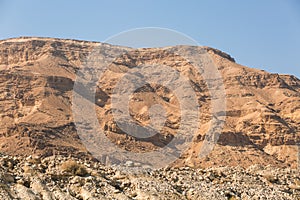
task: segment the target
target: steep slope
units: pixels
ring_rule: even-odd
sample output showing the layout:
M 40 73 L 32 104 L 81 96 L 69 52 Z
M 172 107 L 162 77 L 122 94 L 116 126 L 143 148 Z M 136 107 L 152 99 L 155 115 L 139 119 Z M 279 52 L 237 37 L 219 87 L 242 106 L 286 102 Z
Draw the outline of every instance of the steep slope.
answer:
M 295 167 L 297 163 L 297 150 L 296 145 L 299 141 L 300 128 L 300 80 L 293 76 L 273 74 L 260 70 L 250 68 L 237 64 L 231 56 L 218 50 L 207 47 L 203 47 L 211 56 L 222 75 L 226 93 L 226 119 L 224 127 L 217 144 L 212 152 L 204 158 L 199 159 L 198 155 L 211 119 L 210 109 L 210 94 L 204 80 L 195 70 L 191 64 L 180 57 L 161 49 L 133 49 L 128 53 L 119 57 L 111 64 L 100 80 L 96 95 L 96 103 L 95 107 L 100 125 L 108 138 L 122 149 L 137 152 L 147 152 L 161 147 L 171 140 L 179 126 L 180 112 L 178 100 L 170 90 L 159 85 L 153 84 L 146 85 L 134 93 L 130 101 L 130 114 L 138 124 L 145 125 L 150 123 L 149 111 L 150 105 L 161 104 L 166 111 L 167 120 L 160 136 L 148 139 L 140 139 L 129 136 L 117 127 L 111 112 L 111 99 L 112 91 L 122 76 L 132 68 L 136 66 L 149 64 L 166 65 L 176 70 L 188 78 L 191 82 L 199 101 L 201 125 L 189 149 L 173 164 L 194 166 L 235 165 L 247 166 L 257 163 L 266 165 L 289 166 Z M 0 151 L 12 154 L 36 154 L 40 155 L 65 154 L 74 154 L 78 156 L 90 156 L 77 134 L 72 112 L 72 97 L 73 87 L 77 72 L 87 57 L 99 43 L 92 42 L 44 38 L 18 38 L 0 41 Z M 124 47 L 119 47 L 106 44 L 102 44 L 108 49 L 127 49 Z

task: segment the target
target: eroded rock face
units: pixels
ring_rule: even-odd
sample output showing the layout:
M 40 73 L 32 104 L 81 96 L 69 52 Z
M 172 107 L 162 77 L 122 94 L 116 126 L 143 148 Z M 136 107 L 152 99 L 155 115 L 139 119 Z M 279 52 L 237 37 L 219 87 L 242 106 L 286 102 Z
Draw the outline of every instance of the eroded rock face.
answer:
M 115 59 L 99 81 L 95 96 L 95 105 L 99 123 L 108 138 L 121 148 L 129 151 L 140 152 L 152 151 L 165 145 L 175 136 L 180 124 L 180 112 L 179 101 L 170 89 L 154 84 L 147 84 L 136 91 L 130 100 L 130 115 L 139 125 L 145 125 L 150 123 L 149 109 L 156 104 L 162 105 L 166 111 L 166 122 L 160 135 L 146 139 L 140 139 L 128 135 L 117 126 L 112 115 L 111 98 L 114 88 L 122 76 L 136 66 L 153 64 L 171 67 L 187 77 L 197 96 L 200 109 L 199 118 L 201 125 L 188 150 L 172 165 L 183 166 L 203 167 L 228 165 L 233 166 L 241 165 L 245 167 L 255 164 L 296 167 L 297 161 L 297 150 L 296 145 L 299 141 L 300 128 L 300 80 L 293 76 L 273 74 L 264 71 L 253 69 L 237 64 L 232 57 L 218 50 L 207 47 L 203 47 L 210 55 L 215 64 L 221 72 L 226 92 L 226 101 L 227 107 L 225 124 L 217 144 L 212 152 L 205 158 L 198 159 L 198 154 L 211 120 L 211 97 L 204 80 L 188 61 L 163 49 L 132 49 L 127 53 Z M 0 151 L 16 155 L 40 155 L 47 156 L 55 154 L 71 154 L 79 156 L 91 157 L 77 134 L 73 119 L 72 108 L 72 93 L 76 74 L 89 54 L 98 43 L 92 42 L 44 38 L 19 38 L 0 41 Z M 124 47 L 118 47 L 104 44 L 106 49 L 129 49 Z

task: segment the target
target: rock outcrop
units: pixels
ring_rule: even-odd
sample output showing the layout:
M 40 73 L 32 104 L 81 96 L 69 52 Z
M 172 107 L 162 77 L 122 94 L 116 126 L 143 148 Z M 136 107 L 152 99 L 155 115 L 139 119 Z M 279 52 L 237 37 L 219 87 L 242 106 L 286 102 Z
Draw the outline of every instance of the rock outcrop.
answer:
M 150 151 L 159 148 L 167 143 L 174 137 L 179 126 L 180 113 L 178 100 L 168 88 L 153 84 L 149 84 L 136 91 L 130 101 L 130 114 L 140 126 L 150 123 L 149 108 L 155 104 L 161 104 L 165 109 L 168 116 L 160 137 L 142 140 L 126 134 L 117 126 L 111 113 L 111 99 L 112 91 L 120 78 L 133 67 L 144 64 L 151 64 L 166 65 L 178 71 L 189 79 L 199 101 L 201 126 L 198 131 L 188 149 L 173 165 L 180 166 L 201 167 L 220 166 L 237 166 L 248 167 L 253 164 L 270 165 L 281 167 L 297 167 L 297 143 L 300 143 L 300 80 L 294 76 L 274 74 L 240 65 L 229 55 L 213 48 L 203 47 L 209 54 L 221 73 L 226 93 L 226 121 L 219 139 L 213 151 L 203 159 L 198 157 L 209 123 L 212 119 L 210 112 L 211 97 L 206 84 L 202 77 L 198 76 L 191 63 L 160 48 L 140 49 L 133 49 L 127 54 L 121 56 L 112 62 L 100 81 L 96 93 L 95 105 L 100 126 L 110 140 L 122 149 L 137 152 Z M 76 74 L 93 49 L 99 44 L 95 42 L 46 38 L 18 38 L 0 41 L 0 151 L 13 155 L 32 155 L 47 156 L 60 154 L 91 158 L 91 156 L 77 134 L 72 113 L 72 93 Z M 127 49 L 124 47 L 114 46 L 107 44 L 102 44 L 108 49 Z M 26 190 L 29 196 L 31 192 L 21 186 L 18 186 L 20 190 Z

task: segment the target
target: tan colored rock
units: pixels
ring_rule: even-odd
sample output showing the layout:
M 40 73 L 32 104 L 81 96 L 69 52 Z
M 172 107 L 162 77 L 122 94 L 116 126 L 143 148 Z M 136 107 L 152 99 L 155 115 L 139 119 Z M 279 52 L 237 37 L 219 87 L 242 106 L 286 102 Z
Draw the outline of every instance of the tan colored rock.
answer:
M 55 199 L 53 193 L 50 192 L 46 185 L 42 183 L 42 181 L 38 178 L 36 177 L 32 179 L 31 182 L 30 187 L 31 185 L 32 190 L 36 193 L 41 195 L 43 200 L 53 200 Z
M 29 200 L 40 200 L 40 198 L 30 189 L 20 184 L 16 184 L 15 187 L 15 188 L 17 195 L 20 199 Z
M 10 173 L 2 173 L 0 174 L 0 178 L 4 183 L 8 183 L 8 184 L 16 182 L 15 181 L 15 177 Z
M 129 151 L 140 152 L 151 151 L 161 147 L 171 140 L 180 124 L 180 113 L 179 102 L 173 92 L 161 86 L 153 84 L 146 85 L 133 95 L 130 101 L 130 113 L 133 119 L 142 126 L 150 123 L 149 111 L 151 105 L 158 104 L 162 105 L 166 111 L 167 119 L 160 136 L 154 137 L 149 140 L 140 140 L 124 134 L 116 124 L 111 113 L 111 93 L 121 77 L 133 67 L 144 64 L 166 65 L 176 70 L 189 79 L 199 100 L 201 126 L 195 136 L 194 141 L 183 155 L 181 159 L 173 164 L 180 166 L 203 167 L 228 165 L 233 166 L 239 165 L 247 167 L 253 164 L 271 165 L 282 167 L 290 166 L 295 168 L 297 164 L 297 151 L 296 144 L 300 142 L 300 80 L 294 76 L 274 74 L 240 65 L 229 55 L 216 49 L 205 47 L 191 47 L 205 49 L 209 54 L 221 73 L 226 91 L 226 121 L 217 145 L 207 158 L 199 159 L 198 155 L 210 123 L 210 98 L 205 81 L 198 74 L 191 64 L 179 56 L 174 55 L 162 49 L 156 48 L 131 50 L 128 54 L 120 56 L 109 67 L 99 82 L 100 86 L 96 92 L 96 110 L 99 122 L 109 139 L 121 148 Z M 83 41 L 46 38 L 23 38 L 0 40 L 0 151 L 15 155 L 38 155 L 49 156 L 54 154 L 73 155 L 90 157 L 77 134 L 72 115 L 72 105 L 71 98 L 76 72 L 92 50 L 99 43 Z M 106 46 L 107 50 L 121 49 L 126 47 Z M 8 164 L 13 168 L 13 163 Z

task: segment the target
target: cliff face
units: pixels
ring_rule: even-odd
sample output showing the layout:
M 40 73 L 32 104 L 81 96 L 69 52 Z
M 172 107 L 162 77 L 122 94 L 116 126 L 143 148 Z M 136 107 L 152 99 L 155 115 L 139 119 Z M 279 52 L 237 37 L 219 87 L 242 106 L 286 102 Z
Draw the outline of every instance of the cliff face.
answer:
M 159 85 L 153 84 L 146 85 L 135 93 L 130 101 L 130 114 L 140 126 L 150 123 L 149 108 L 155 104 L 161 104 L 165 109 L 168 116 L 160 137 L 142 140 L 127 135 L 117 127 L 111 112 L 111 99 L 112 91 L 120 78 L 133 67 L 143 64 L 151 64 L 166 65 L 171 67 L 189 78 L 199 100 L 201 125 L 188 150 L 173 164 L 180 165 L 201 166 L 224 165 L 237 165 L 248 166 L 255 163 L 282 166 L 296 166 L 297 156 L 296 144 L 300 142 L 300 80 L 293 76 L 273 74 L 264 71 L 253 69 L 237 64 L 231 56 L 215 49 L 204 47 L 208 52 L 221 73 L 226 91 L 226 101 L 227 107 L 225 124 L 217 144 L 212 152 L 205 159 L 197 157 L 211 118 L 210 109 L 210 95 L 204 80 L 196 73 L 190 63 L 161 49 L 141 49 L 133 50 L 117 59 L 112 63 L 99 82 L 100 85 L 96 93 L 96 110 L 100 126 L 111 141 L 123 149 L 136 152 L 149 151 L 161 147 L 175 135 L 179 125 L 180 113 L 178 100 L 170 90 Z M 44 155 L 73 153 L 80 156 L 88 155 L 86 148 L 82 144 L 76 132 L 71 108 L 72 104 L 72 91 L 77 72 L 81 65 L 97 43 L 81 41 L 44 38 L 18 38 L 0 41 L 0 151 L 12 154 L 37 154 Z M 109 49 L 123 49 L 119 47 L 104 44 Z

